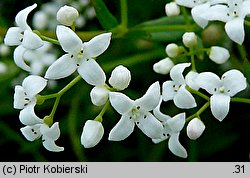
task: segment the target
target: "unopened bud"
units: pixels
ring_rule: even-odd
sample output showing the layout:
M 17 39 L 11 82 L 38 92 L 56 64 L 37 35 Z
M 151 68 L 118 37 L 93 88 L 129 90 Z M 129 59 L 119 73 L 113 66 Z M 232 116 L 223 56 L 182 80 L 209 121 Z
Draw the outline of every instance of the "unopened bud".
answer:
M 68 26 L 72 26 L 74 22 L 75 22 L 79 15 L 78 11 L 74 8 L 70 6 L 64 5 L 66 6 L 61 7 L 57 13 L 57 20 L 62 24 Z
M 101 122 L 93 120 L 87 120 L 83 128 L 83 131 L 81 137 L 81 143 L 85 148 L 89 148 L 93 147 L 99 143 L 102 138 L 104 134 L 104 129 Z
M 185 78 L 186 84 L 191 88 L 195 90 L 199 90 L 200 87 L 199 86 L 195 81 L 196 81 L 196 78 L 199 74 L 197 72 L 192 71 L 188 72 L 188 73 Z
M 213 61 L 218 64 L 222 64 L 226 62 L 229 59 L 230 55 L 228 50 L 222 47 L 217 46 L 213 46 L 212 48 L 211 46 L 211 52 L 210 50 L 209 58 Z
M 174 64 L 171 59 L 167 57 L 167 58 L 161 60 L 153 65 L 153 69 L 156 73 L 163 74 L 163 75 L 168 74 L 174 65 Z
M 197 118 L 192 119 L 188 124 L 187 127 L 187 134 L 190 139 L 195 140 L 200 137 L 204 130 L 205 130 L 205 126 L 203 122 L 199 119 Z
M 108 99 L 109 95 L 109 90 L 104 87 L 97 87 L 97 86 L 93 88 L 90 93 L 91 100 L 93 104 L 97 106 L 101 106 L 105 104 Z
M 180 13 L 180 7 L 175 3 L 177 2 L 169 2 L 171 3 L 167 3 L 165 6 L 165 11 L 167 16 L 178 16 Z
M 195 33 L 193 32 L 186 32 L 182 37 L 184 45 L 189 48 L 193 47 L 197 45 L 197 37 Z
M 109 79 L 109 82 L 112 87 L 118 90 L 123 90 L 128 87 L 129 84 L 131 80 L 131 74 L 129 70 L 125 67 L 121 65 L 118 66 L 112 71 L 111 76 Z
M 179 53 L 179 49 L 178 45 L 174 44 L 176 43 L 170 43 L 172 44 L 168 44 L 166 47 L 166 52 L 169 57 L 173 58 L 177 57 Z

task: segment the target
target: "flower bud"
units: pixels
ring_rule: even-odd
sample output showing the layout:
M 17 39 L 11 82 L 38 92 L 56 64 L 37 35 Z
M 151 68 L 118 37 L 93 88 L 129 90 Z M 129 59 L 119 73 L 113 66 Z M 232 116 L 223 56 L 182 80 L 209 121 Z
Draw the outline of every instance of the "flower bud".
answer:
M 57 13 L 57 19 L 60 23 L 64 25 L 69 26 L 73 25 L 74 21 L 75 22 L 79 15 L 78 11 L 74 8 L 70 6 L 64 5 L 66 6 L 61 7 Z
M 177 57 L 179 53 L 179 49 L 178 45 L 174 44 L 176 43 L 170 43 L 172 44 L 168 44 L 166 47 L 166 52 L 169 57 L 173 58 Z
M 93 88 L 90 93 L 91 100 L 93 104 L 97 106 L 101 106 L 105 104 L 108 99 L 109 95 L 109 90 L 104 87 L 97 87 L 97 86 Z
M 178 16 L 180 13 L 180 7 L 175 3 L 177 2 L 169 2 L 171 3 L 167 3 L 165 6 L 165 11 L 167 16 Z
M 186 32 L 182 37 L 184 45 L 189 48 L 193 47 L 197 45 L 197 37 L 195 33 L 193 32 Z
M 222 47 L 217 46 L 213 46 L 212 48 L 211 46 L 211 52 L 210 50 L 209 58 L 213 61 L 218 64 L 222 64 L 226 62 L 229 59 L 230 55 L 228 50 Z
M 197 118 L 192 119 L 188 124 L 187 127 L 187 134 L 190 139 L 195 140 L 200 137 L 204 130 L 205 130 L 205 126 L 203 122 L 199 119 Z
M 83 131 L 81 137 L 81 143 L 85 148 L 89 148 L 93 147 L 99 143 L 102 138 L 104 133 L 104 129 L 101 122 L 93 120 L 87 120 L 83 128 Z
M 196 81 L 196 77 L 200 74 L 196 73 L 198 72 L 190 71 L 185 77 L 186 84 L 191 88 L 198 91 L 200 87 L 199 86 L 195 81 Z
M 153 65 L 153 69 L 156 73 L 163 74 L 168 74 L 174 65 L 174 64 L 171 59 L 167 57 L 167 58 L 161 60 Z
M 109 79 L 109 82 L 112 87 L 118 90 L 123 90 L 128 87 L 129 84 L 131 80 L 131 75 L 129 70 L 125 67 L 121 65 L 118 66 L 112 71 L 111 76 Z

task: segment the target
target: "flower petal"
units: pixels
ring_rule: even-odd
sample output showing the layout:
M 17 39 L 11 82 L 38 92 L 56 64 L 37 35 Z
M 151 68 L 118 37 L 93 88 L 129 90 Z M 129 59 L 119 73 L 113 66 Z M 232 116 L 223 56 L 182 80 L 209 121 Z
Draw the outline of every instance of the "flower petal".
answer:
M 245 35 L 244 26 L 244 19 L 240 18 L 234 18 L 234 19 L 227 22 L 225 26 L 225 30 L 230 39 L 239 44 L 242 44 L 244 40 Z
M 182 73 L 183 73 L 184 69 L 190 66 L 192 64 L 190 63 L 181 63 L 176 65 L 171 69 L 170 74 L 171 79 L 175 82 L 175 84 L 179 85 L 184 84 L 185 84 L 185 80 Z
M 82 45 L 82 41 L 76 34 L 76 33 L 69 28 L 65 26 L 59 25 L 58 25 L 56 29 L 56 31 L 57 37 L 60 43 L 60 44 L 65 52 L 77 52 L 77 53 L 81 51 Z
M 21 28 L 17 27 L 10 27 L 6 33 L 4 40 L 5 45 L 10 46 L 17 46 L 21 44 L 21 41 L 20 41 L 22 37 L 21 38 L 21 34 L 23 31 Z
M 20 27 L 25 30 L 30 30 L 31 32 L 31 29 L 27 23 L 27 18 L 29 14 L 29 13 L 37 7 L 37 4 L 33 4 L 32 6 L 29 6 L 22 10 L 16 15 L 15 20 L 16 24 Z
M 49 139 L 53 140 L 57 140 L 60 136 L 60 131 L 59 124 L 60 123 L 56 122 L 50 127 L 49 127 L 45 124 L 42 125 L 40 129 L 41 134 L 43 135 L 43 139 L 45 140 Z
M 156 82 L 154 83 L 150 86 L 145 94 L 140 98 L 136 100 L 135 99 L 135 104 L 136 106 L 140 106 L 144 109 L 148 111 L 150 111 L 154 109 L 158 104 L 160 100 L 160 87 L 159 82 Z
M 231 97 L 223 94 L 214 94 L 216 95 L 212 95 L 210 99 L 210 104 L 212 113 L 214 117 L 220 121 L 222 121 L 227 115 L 229 111 L 230 98 Z
M 87 60 L 83 59 L 80 64 L 79 68 L 77 70 L 78 72 L 87 83 L 91 85 L 98 86 L 105 86 L 106 76 L 103 70 L 100 66 L 94 59 L 91 59 Z
M 169 140 L 168 145 L 171 152 L 177 156 L 184 158 L 187 158 L 187 152 L 185 148 L 180 144 L 179 139 L 179 133 L 175 134 L 172 134 Z
M 45 78 L 50 79 L 59 79 L 64 78 L 70 75 L 76 70 L 77 66 L 76 62 L 74 58 L 71 58 L 69 54 L 65 54 L 58 59 L 50 66 L 46 72 L 45 77 Z
M 194 98 L 191 93 L 187 90 L 186 91 L 185 85 L 182 85 L 174 97 L 174 99 L 173 100 L 175 105 L 180 108 L 185 109 L 189 109 L 197 106 L 197 105 Z
M 44 148 L 45 148 L 49 151 L 55 152 L 59 152 L 64 151 L 64 147 L 60 147 L 55 144 L 54 140 L 48 139 L 44 141 L 43 140 L 43 144 Z
M 17 66 L 26 71 L 30 72 L 31 70 L 30 66 L 27 65 L 24 61 L 24 54 L 27 50 L 27 49 L 20 45 L 20 47 L 19 45 L 16 49 L 15 47 L 14 54 L 14 61 Z
M 131 110 L 134 105 L 134 101 L 130 99 L 130 98 L 123 94 L 118 92 L 110 92 L 109 95 L 110 102 L 113 107 L 118 113 L 122 114 L 126 113 L 130 110 Z
M 172 81 L 167 81 L 163 83 L 162 90 L 162 95 L 163 101 L 168 101 L 173 99 L 176 93 L 176 91 L 174 89 L 175 83 Z
M 120 141 L 125 139 L 133 132 L 134 128 L 135 125 L 133 120 L 129 119 L 127 116 L 122 116 L 120 120 L 110 132 L 109 135 L 108 140 L 115 141 Z
M 232 69 L 234 70 L 230 70 L 223 74 L 222 78 L 223 86 L 224 86 L 226 90 L 225 92 L 227 92 L 229 96 L 233 96 L 239 92 L 245 89 L 247 86 L 246 78 L 244 76 L 240 71 L 236 70 Z
M 218 4 L 218 5 L 211 6 L 208 10 L 201 14 L 201 16 L 205 19 L 209 20 L 210 21 L 214 21 L 218 20 L 219 21 L 226 22 L 230 19 L 228 15 L 227 17 L 228 9 L 226 5 L 222 5 Z
M 250 14 L 250 7 L 249 9 L 250 5 L 250 1 L 246 0 L 248 1 L 243 1 L 241 6 L 240 9 L 241 9 L 240 12 L 240 17 L 245 18 L 245 16 Z
M 205 28 L 207 26 L 208 22 L 208 20 L 203 18 L 201 15 L 203 12 L 207 11 L 210 6 L 210 4 L 208 1 L 207 3 L 201 4 L 196 6 L 192 8 L 191 13 L 194 20 L 200 27 Z
M 42 40 L 38 35 L 31 31 L 25 30 L 24 33 L 22 44 L 24 48 L 35 50 L 33 49 L 37 49 L 43 45 L 43 41 Z
M 39 76 L 35 75 L 30 75 L 24 79 L 22 83 L 22 85 L 24 89 L 24 90 L 29 97 L 35 97 L 35 95 L 42 91 L 46 86 L 47 84 L 47 80 Z
M 160 111 L 160 107 L 162 102 L 162 99 L 161 99 L 158 105 L 153 111 L 154 114 L 157 119 L 163 122 L 165 122 L 172 117 L 169 116 L 164 114 Z
M 162 137 L 163 131 L 163 126 L 160 121 L 159 121 L 149 112 L 144 112 L 136 122 L 136 125 L 141 129 L 144 134 L 153 139 L 160 139 Z
M 20 129 L 25 138 L 29 141 L 33 141 L 39 139 L 41 137 L 40 128 L 41 124 L 34 124 L 36 125 L 22 127 L 21 129 Z
M 171 117 L 168 121 L 167 119 L 167 123 L 169 127 L 172 131 L 173 132 L 180 132 L 183 128 L 185 124 L 185 113 L 181 113 L 177 115 L 172 118 Z
M 43 120 L 36 116 L 35 112 L 34 111 L 34 104 L 26 106 L 23 110 L 20 111 L 19 117 L 20 121 L 22 124 L 31 126 L 37 124 L 43 123 Z
M 215 74 L 211 72 L 205 72 L 201 73 L 197 76 L 195 80 L 198 85 L 202 88 L 206 90 L 208 93 L 212 94 L 216 93 L 216 90 L 221 86 L 221 82 L 219 77 Z
M 23 109 L 25 105 L 25 96 L 26 98 L 25 92 L 23 87 L 19 85 L 15 86 L 14 100 L 13 107 L 16 109 Z
M 198 4 L 196 3 L 192 0 L 176 0 L 176 3 L 179 5 L 191 8 L 195 6 L 196 5 Z
M 88 59 L 97 57 L 98 56 L 104 52 L 108 47 L 110 43 L 111 37 L 111 33 L 105 33 L 98 35 L 93 38 L 88 42 L 84 42 L 83 45 L 83 53 Z
M 195 90 L 199 90 L 199 85 L 197 84 L 195 78 L 196 80 L 196 77 L 200 74 L 196 73 L 198 72 L 190 71 L 185 77 L 186 84 L 191 88 Z

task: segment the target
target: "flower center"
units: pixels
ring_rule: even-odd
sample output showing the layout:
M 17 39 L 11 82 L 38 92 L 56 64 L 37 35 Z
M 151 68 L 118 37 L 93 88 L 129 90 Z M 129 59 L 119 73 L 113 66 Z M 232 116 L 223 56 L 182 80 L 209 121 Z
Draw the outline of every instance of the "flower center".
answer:
M 131 114 L 130 119 L 137 119 L 140 115 L 140 111 L 139 113 L 140 107 L 141 106 L 136 106 L 131 109 Z
M 176 92 L 180 89 L 181 85 L 173 85 L 173 90 Z

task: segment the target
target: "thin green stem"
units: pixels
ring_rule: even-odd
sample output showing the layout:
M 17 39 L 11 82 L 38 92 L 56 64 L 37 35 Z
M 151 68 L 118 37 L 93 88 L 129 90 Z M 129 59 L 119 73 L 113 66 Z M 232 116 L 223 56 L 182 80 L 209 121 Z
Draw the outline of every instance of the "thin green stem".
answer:
M 196 117 L 200 117 L 201 114 L 210 106 L 210 102 L 209 101 L 205 103 L 196 113 L 192 115 L 187 118 L 186 117 L 186 122 L 188 122 L 194 118 Z
M 194 48 L 192 46 L 190 49 L 191 62 L 192 66 L 192 71 L 196 72 L 195 58 Z
M 193 31 L 194 30 L 194 26 L 187 27 L 189 26 L 186 25 L 160 25 L 156 26 L 151 26 L 137 27 L 134 29 L 141 30 L 149 32 L 159 32 L 174 31 L 185 31 L 190 30 L 190 27 Z
M 191 88 L 187 85 L 186 84 L 186 89 L 190 92 L 201 97 L 206 100 L 209 101 L 210 99 L 208 96 L 198 91 Z
M 97 117 L 93 120 L 97 121 L 102 122 L 103 118 L 102 118 L 106 111 L 110 106 L 110 101 L 108 100 L 105 104 L 101 111 L 98 115 L 99 116 L 95 116 Z
M 128 11 L 127 0 L 120 0 L 121 12 L 121 26 L 125 29 L 127 29 L 128 23 Z
M 250 104 L 250 99 L 242 98 L 235 97 L 230 99 L 232 100 L 230 101 L 234 102 L 238 102 L 243 103 Z
M 78 76 L 71 81 L 71 82 L 58 92 L 58 95 L 62 96 L 60 95 L 62 95 L 77 83 L 81 80 L 81 76 L 79 74 Z
M 35 33 L 43 40 L 57 45 L 60 45 L 59 41 L 55 39 L 42 35 L 39 31 L 35 30 L 32 31 Z

